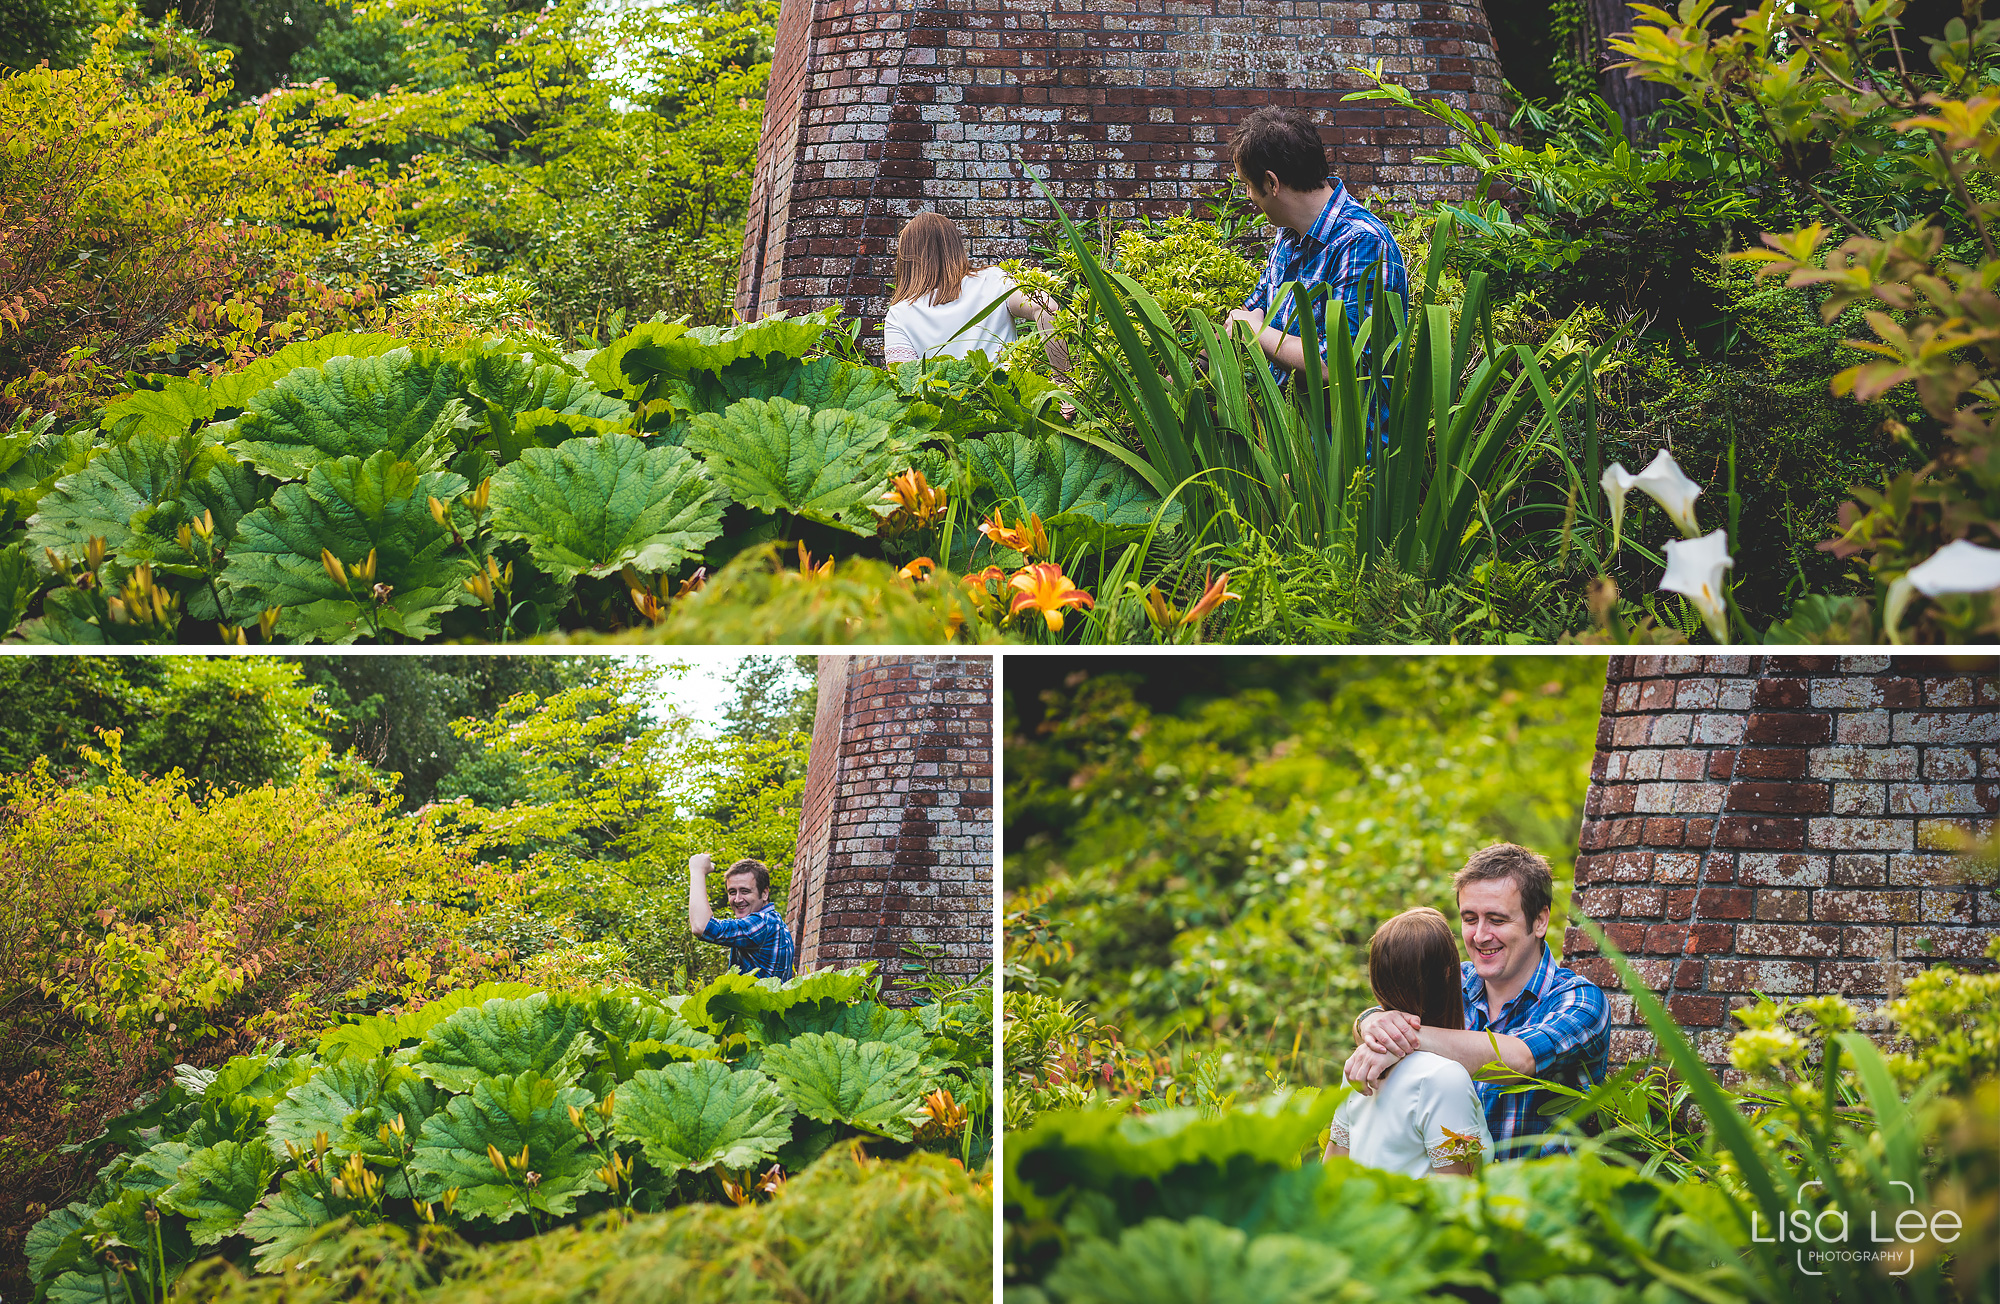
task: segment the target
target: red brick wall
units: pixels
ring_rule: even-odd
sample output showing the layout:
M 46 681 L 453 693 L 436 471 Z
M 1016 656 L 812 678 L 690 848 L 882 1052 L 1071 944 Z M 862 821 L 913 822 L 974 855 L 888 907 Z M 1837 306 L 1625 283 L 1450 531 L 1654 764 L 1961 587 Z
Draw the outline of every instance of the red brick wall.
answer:
M 1972 881 L 1952 850 L 1961 836 L 1991 833 L 2000 806 L 2000 659 L 1903 656 L 1625 656 L 1611 658 L 1571 905 L 1603 926 L 1712 1063 L 1720 1063 L 1734 1022 L 1728 1014 L 1762 992 L 1779 998 L 1836 992 L 1867 1006 L 1884 999 L 1897 980 L 1940 960 L 1983 968 L 1987 940 L 2000 930 L 2000 892 Z M 1613 996 L 1613 1062 L 1648 1057 L 1654 1047 L 1628 996 Z M 1581 929 L 1571 927 L 1564 942 L 1569 965 L 1611 991 L 1619 989 L 1614 973 Z
M 992 960 L 992 663 L 990 657 L 822 656 L 819 660 L 819 699 L 787 919 L 798 941 L 800 966 L 828 967 L 877 960 L 891 1001 L 897 1000 L 906 944 L 942 946 L 938 969 L 970 977 Z
M 1447 141 L 1442 127 L 1375 102 L 1340 103 L 1364 81 L 1350 70 L 1373 61 L 1419 96 L 1436 94 L 1489 121 L 1503 117 L 1500 74 L 1482 0 L 1227 0 L 1199 5 L 1173 0 L 903 0 L 784 0 L 736 305 L 746 319 L 779 309 L 797 313 L 840 300 L 859 310 L 877 348 L 894 234 L 916 211 L 937 210 L 960 223 L 976 265 L 1026 253 L 1026 219 L 1051 216 L 1012 152 L 1043 173 L 1074 218 L 1106 205 L 1115 214 L 1176 209 L 1227 179 L 1227 128 L 1249 110 L 1265 104 L 1297 105 L 1316 113 L 1348 184 L 1374 201 L 1464 196 L 1472 178 L 1413 161 Z

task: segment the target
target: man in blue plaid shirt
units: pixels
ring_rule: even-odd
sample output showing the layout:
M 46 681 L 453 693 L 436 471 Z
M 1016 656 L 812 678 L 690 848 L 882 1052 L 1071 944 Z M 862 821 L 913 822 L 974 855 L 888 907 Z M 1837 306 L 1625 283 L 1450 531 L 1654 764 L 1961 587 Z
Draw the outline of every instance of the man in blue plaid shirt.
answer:
M 763 863 L 752 859 L 738 860 L 725 871 L 725 889 L 734 918 L 716 918 L 710 910 L 706 878 L 714 866 L 708 853 L 699 853 L 689 860 L 689 925 L 696 938 L 729 947 L 733 971 L 787 981 L 794 976 L 794 942 L 783 920 L 769 898 L 769 870 Z
M 1480 1081 L 1481 1070 L 1495 1059 L 1493 1043 L 1497 1041 L 1500 1061 L 1512 1072 L 1583 1089 L 1604 1080 L 1607 1068 L 1609 1011 L 1603 990 L 1555 962 L 1545 942 L 1553 887 L 1549 866 L 1541 855 L 1514 844 L 1498 844 L 1475 853 L 1453 879 L 1461 916 L 1461 936 L 1470 959 L 1462 964 L 1466 1030 L 1430 1028 L 1403 1011 L 1366 1010 L 1355 1023 L 1359 1047 L 1345 1064 L 1344 1075 L 1366 1094 L 1403 1056 L 1421 1049 L 1455 1060 L 1472 1073 L 1499 1158 L 1564 1152 L 1568 1146 L 1556 1141 L 1536 1147 L 1526 1141 L 1547 1131 L 1539 1109 L 1555 1094 L 1542 1089 L 1506 1095 L 1500 1083 Z
M 1269 106 L 1249 113 L 1232 134 L 1232 158 L 1249 198 L 1277 231 L 1261 280 L 1240 309 L 1231 312 L 1228 322 L 1247 322 L 1281 384 L 1290 372 L 1305 370 L 1304 344 L 1294 325 L 1295 306 L 1289 293 L 1274 303 L 1278 290 L 1289 282 L 1329 286 L 1331 296 L 1345 302 L 1350 337 L 1359 329 L 1364 301 L 1372 302 L 1375 283 L 1407 300 L 1408 280 L 1404 259 L 1388 226 L 1349 193 L 1340 178 L 1329 174 L 1329 161 L 1315 124 L 1303 111 Z M 1322 359 L 1326 348 L 1324 305 L 1315 307 Z

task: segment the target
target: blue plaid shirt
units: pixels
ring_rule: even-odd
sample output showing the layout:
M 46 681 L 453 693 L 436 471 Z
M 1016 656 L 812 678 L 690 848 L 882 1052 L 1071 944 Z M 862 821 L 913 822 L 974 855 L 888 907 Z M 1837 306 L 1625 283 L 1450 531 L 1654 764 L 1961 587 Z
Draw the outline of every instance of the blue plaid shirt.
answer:
M 741 919 L 711 918 L 705 930 L 697 935 L 708 941 L 727 946 L 731 954 L 731 968 L 738 972 L 788 981 L 794 976 L 795 952 L 793 939 L 774 904 L 768 902 L 761 910 Z
M 1310 231 L 1300 236 L 1289 228 L 1279 228 L 1259 282 L 1242 306 L 1246 309 L 1263 309 L 1266 323 L 1291 335 L 1299 332 L 1292 326 L 1294 306 L 1291 294 L 1274 304 L 1272 298 L 1286 282 L 1329 285 L 1331 295 L 1345 302 L 1350 337 L 1358 330 L 1363 312 L 1364 289 L 1372 302 L 1371 276 L 1379 260 L 1384 289 L 1408 299 L 1408 276 L 1403 257 L 1388 226 L 1349 194 L 1339 177 L 1327 178 L 1334 193 Z M 1324 308 L 1315 308 L 1323 357 L 1326 346 Z M 1271 371 L 1280 384 L 1287 378 L 1287 370 L 1274 362 Z
M 1545 943 L 1539 963 L 1526 986 L 1493 1018 L 1487 1007 L 1485 985 L 1470 961 L 1461 963 L 1467 1029 L 1509 1034 L 1523 1041 L 1535 1057 L 1535 1076 L 1581 1088 L 1604 1081 L 1608 1067 L 1609 1013 L 1604 991 L 1566 968 L 1557 967 Z M 1503 1095 L 1500 1083 L 1475 1082 L 1499 1158 L 1518 1157 L 1526 1150 L 1509 1148 L 1509 1139 L 1539 1135 L 1547 1129 L 1538 1109 L 1553 1094 L 1542 1090 Z M 1554 1142 L 1540 1149 L 1543 1154 L 1566 1152 L 1568 1146 Z

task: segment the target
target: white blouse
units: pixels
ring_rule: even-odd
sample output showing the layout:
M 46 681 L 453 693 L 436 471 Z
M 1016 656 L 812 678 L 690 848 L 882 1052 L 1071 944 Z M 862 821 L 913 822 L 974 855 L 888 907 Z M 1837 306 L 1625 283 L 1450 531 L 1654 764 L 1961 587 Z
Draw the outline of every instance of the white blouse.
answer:
M 959 330 L 998 300 L 1011 296 L 1017 285 L 1000 267 L 988 267 L 964 278 L 958 298 L 942 306 L 932 303 L 929 297 L 899 302 L 889 307 L 884 323 L 884 359 L 890 363 L 940 356 L 961 358 L 978 349 L 995 358 L 1001 347 L 1018 339 L 1013 319 L 1004 303 L 961 334 Z
M 1416 1051 L 1393 1066 L 1371 1097 L 1353 1093 L 1339 1105 L 1332 1124 L 1331 1144 L 1344 1147 L 1355 1162 L 1419 1178 L 1454 1161 L 1453 1140 L 1445 1129 L 1478 1139 L 1482 1162 L 1492 1159 L 1493 1141 L 1470 1073 L 1457 1062 L 1429 1052 Z

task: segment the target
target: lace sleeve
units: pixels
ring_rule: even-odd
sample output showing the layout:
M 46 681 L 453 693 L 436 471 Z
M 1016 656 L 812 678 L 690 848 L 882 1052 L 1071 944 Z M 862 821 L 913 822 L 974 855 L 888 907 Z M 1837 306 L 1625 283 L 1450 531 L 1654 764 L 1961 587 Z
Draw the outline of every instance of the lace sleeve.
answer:
M 1468 1157 L 1461 1153 L 1462 1147 L 1461 1142 L 1449 1141 L 1428 1148 L 1431 1167 L 1435 1169 L 1445 1168 L 1454 1163 L 1463 1161 Z
M 1351 1149 L 1350 1140 L 1350 1134 L 1346 1126 L 1337 1120 L 1331 1122 L 1330 1137 L 1330 1145 L 1345 1149 Z

